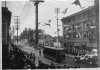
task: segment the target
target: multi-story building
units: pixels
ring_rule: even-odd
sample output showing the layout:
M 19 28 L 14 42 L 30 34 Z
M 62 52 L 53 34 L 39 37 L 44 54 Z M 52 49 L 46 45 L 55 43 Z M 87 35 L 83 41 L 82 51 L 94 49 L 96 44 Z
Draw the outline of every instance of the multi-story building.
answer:
M 9 68 L 8 64 L 9 66 L 8 57 L 9 56 L 8 49 L 8 44 L 10 40 L 9 34 L 9 30 L 11 19 L 11 13 L 12 15 L 11 11 L 9 11 L 7 7 L 2 7 L 2 68 L 7 69 L 5 68 Z
M 72 46 L 82 48 L 84 49 L 89 48 L 96 48 L 97 47 L 96 38 L 96 18 L 95 7 L 93 6 L 91 7 L 90 7 L 81 11 L 78 12 L 69 16 L 62 18 L 63 26 L 63 30 L 64 42 L 68 48 L 69 45 L 70 46 Z

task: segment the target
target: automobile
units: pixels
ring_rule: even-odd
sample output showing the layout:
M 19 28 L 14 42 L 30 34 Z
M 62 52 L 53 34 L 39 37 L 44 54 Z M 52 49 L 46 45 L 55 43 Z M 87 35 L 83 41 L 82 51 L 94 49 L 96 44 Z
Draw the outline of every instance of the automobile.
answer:
M 84 55 L 79 56 L 79 55 L 74 57 L 75 61 L 75 62 L 80 63 L 93 64 L 97 64 L 97 56 L 98 56 L 96 52 L 92 52 L 88 53 Z

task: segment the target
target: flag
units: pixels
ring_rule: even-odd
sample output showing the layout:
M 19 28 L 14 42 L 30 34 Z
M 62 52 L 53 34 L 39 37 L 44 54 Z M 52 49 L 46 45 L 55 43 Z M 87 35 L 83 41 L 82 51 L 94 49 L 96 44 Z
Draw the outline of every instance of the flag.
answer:
M 60 31 L 60 29 L 57 30 Z
M 51 25 L 49 24 L 44 24 L 49 26 Z
M 76 0 L 76 1 L 71 4 L 73 4 L 78 5 L 82 8 L 79 0 Z
M 42 26 L 45 26 L 47 25 L 51 27 L 51 25 L 47 23 L 44 23 L 46 24 Z
M 69 8 L 67 8 L 63 10 L 62 13 L 65 14 L 67 13 L 67 9 Z
M 51 23 L 51 19 L 47 21 L 49 22 L 47 23 Z

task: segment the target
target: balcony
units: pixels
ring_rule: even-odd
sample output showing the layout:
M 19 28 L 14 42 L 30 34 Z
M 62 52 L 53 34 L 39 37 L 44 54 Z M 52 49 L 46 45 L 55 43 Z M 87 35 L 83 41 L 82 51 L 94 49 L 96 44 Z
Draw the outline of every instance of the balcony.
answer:
M 69 42 L 89 42 L 89 40 L 87 39 L 68 39 L 68 38 L 64 41 Z
M 66 31 L 69 33 L 80 32 L 88 31 L 88 28 L 83 29 L 84 28 L 78 29 Z
M 68 24 L 73 24 L 85 21 L 89 20 L 87 19 L 89 18 L 85 18 L 83 19 L 82 19 L 74 21 L 69 22 L 65 22 L 64 25 L 67 23 Z

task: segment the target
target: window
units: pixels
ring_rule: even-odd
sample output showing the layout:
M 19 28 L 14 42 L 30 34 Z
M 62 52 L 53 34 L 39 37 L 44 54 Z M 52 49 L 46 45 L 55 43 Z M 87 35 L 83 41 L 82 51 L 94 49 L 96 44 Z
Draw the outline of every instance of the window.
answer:
M 87 38 L 87 32 L 83 32 L 83 38 Z
M 76 30 L 80 29 L 81 27 L 80 23 L 77 23 L 75 26 Z
M 83 24 L 83 28 L 87 28 L 87 21 L 84 21 Z
M 73 37 L 75 40 L 76 36 L 76 33 L 73 33 Z

